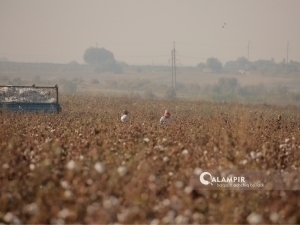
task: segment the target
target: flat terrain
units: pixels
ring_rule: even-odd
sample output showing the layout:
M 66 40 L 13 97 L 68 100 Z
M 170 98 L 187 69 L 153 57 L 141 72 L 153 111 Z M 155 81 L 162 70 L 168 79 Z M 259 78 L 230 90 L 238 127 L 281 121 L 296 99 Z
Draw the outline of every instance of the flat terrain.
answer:
M 263 84 L 267 87 L 270 88 L 278 86 L 283 86 L 287 87 L 291 91 L 295 91 L 300 92 L 299 86 L 300 84 L 300 79 L 296 77 L 272 76 L 262 75 L 253 73 L 239 74 L 227 74 L 205 73 L 198 71 L 186 71 L 184 72 L 178 71 L 176 78 L 177 82 L 183 84 L 197 84 L 201 86 L 217 84 L 220 78 L 235 78 L 238 80 L 239 84 L 243 86 L 248 85 L 254 85 Z M 81 76 L 88 84 L 93 79 L 97 79 L 101 82 L 104 82 L 108 80 L 119 82 L 124 80 L 129 81 L 146 80 L 150 83 L 157 84 L 162 84 L 170 86 L 172 81 L 171 72 L 141 72 L 139 73 L 130 71 L 123 74 L 113 74 L 109 73 L 97 74 L 88 74 L 85 76 Z M 72 77 L 79 77 L 76 75 Z
M 13 114 L 6 112 L 0 113 L 0 193 L 0 222 L 15 223 L 54 223 L 90 223 L 153 224 L 230 223 L 240 224 L 249 222 L 249 214 L 263 223 L 300 224 L 299 201 L 299 191 L 276 190 L 230 191 L 212 191 L 202 192 L 194 188 L 190 181 L 191 176 L 198 168 L 205 169 L 229 168 L 240 170 L 297 170 L 300 166 L 300 119 L 298 107 L 280 107 L 261 105 L 216 104 L 204 102 L 193 102 L 81 96 L 68 96 L 62 95 L 61 102 L 63 111 L 60 115 L 37 114 Z M 173 121 L 171 126 L 161 127 L 158 123 L 160 116 L 167 107 L 172 112 Z M 120 114 L 125 107 L 130 111 L 131 121 L 125 124 L 119 122 Z M 250 155 L 254 153 L 261 155 L 254 160 Z
M 171 75 L 171 71 L 144 71 L 138 72 L 134 70 L 124 69 L 123 74 L 115 74 L 111 72 L 98 73 L 92 72 L 21 72 L 23 71 L 15 72 L 4 71 L 0 73 L 0 77 L 5 76 L 11 78 L 19 78 L 27 84 L 32 84 L 36 76 L 39 76 L 40 82 L 44 84 L 51 85 L 59 84 L 62 79 L 69 80 L 77 79 L 82 81 L 84 85 L 83 87 L 78 89 L 87 92 L 86 87 L 90 87 L 94 93 L 98 88 L 98 91 L 103 91 L 103 87 L 112 89 L 112 87 L 106 84 L 114 82 L 121 84 L 125 82 L 132 83 L 136 83 L 139 81 L 146 81 L 148 86 L 152 86 L 154 92 L 156 86 L 159 85 L 171 86 L 172 79 Z M 247 73 L 242 74 L 238 73 L 234 74 L 219 73 L 207 73 L 195 70 L 180 69 L 180 66 L 177 70 L 177 74 L 176 79 L 179 84 L 197 84 L 203 87 L 210 85 L 217 84 L 220 78 L 236 78 L 240 86 L 264 84 L 268 88 L 272 88 L 278 86 L 282 86 L 287 87 L 289 91 L 300 92 L 300 80 L 298 76 L 291 76 L 293 75 L 285 76 L 283 75 L 279 76 L 263 75 L 255 73 Z M 92 85 L 94 79 L 98 80 L 100 84 Z M 135 91 L 136 87 L 131 90 Z M 2 85 L 6 83 L 2 81 Z

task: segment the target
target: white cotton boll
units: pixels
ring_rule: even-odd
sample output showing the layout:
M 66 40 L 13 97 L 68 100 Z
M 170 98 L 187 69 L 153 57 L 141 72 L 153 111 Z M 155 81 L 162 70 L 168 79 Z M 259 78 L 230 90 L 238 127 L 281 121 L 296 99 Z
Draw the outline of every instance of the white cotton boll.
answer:
M 190 194 L 192 192 L 193 188 L 190 186 L 186 186 L 184 190 L 184 191 L 186 194 Z
M 129 214 L 130 211 L 127 209 L 123 209 L 121 213 L 117 213 L 117 217 L 119 222 L 124 222 Z
M 169 158 L 170 157 L 167 156 L 163 157 L 163 161 L 166 162 L 170 161 L 169 160 Z
M 241 161 L 240 160 L 240 164 L 244 165 L 247 164 L 247 160 L 246 159 Z
M 39 209 L 36 203 L 33 203 L 29 204 L 24 207 L 24 211 L 29 214 L 34 215 L 38 214 L 39 210 Z
M 182 151 L 183 156 L 184 155 L 187 155 L 188 154 L 188 150 L 186 149 Z
M 274 212 L 272 212 L 269 217 L 270 219 L 273 223 L 277 223 L 279 219 L 279 217 L 278 213 Z
M 285 144 L 280 144 L 279 147 L 280 149 L 285 148 L 289 145 Z
M 4 169 L 8 169 L 9 168 L 9 164 L 6 163 L 2 165 L 3 170 Z
M 195 220 L 199 220 L 204 218 L 204 215 L 201 213 L 194 213 L 192 216 L 193 219 Z
M 150 175 L 148 179 L 150 182 L 154 182 L 156 178 L 153 174 L 151 175 Z
M 160 220 L 158 219 L 153 219 L 150 223 L 150 225 L 159 225 L 160 224 Z
M 173 176 L 175 174 L 173 172 L 169 172 L 169 176 Z
M 67 189 L 64 193 L 64 196 L 67 198 L 71 198 L 73 194 L 72 191 L 68 190 Z
M 251 158 L 254 159 L 256 158 L 256 153 L 253 151 L 251 151 L 250 154 Z
M 153 147 L 155 148 L 153 149 L 163 151 L 166 149 L 161 145 L 157 145 Z
M 260 152 L 259 151 L 256 155 L 256 158 L 262 157 L 262 153 Z
M 195 168 L 194 170 L 194 174 L 198 176 L 200 176 L 201 172 L 202 174 L 202 169 L 200 168 Z
M 45 140 L 45 143 L 48 143 L 52 141 L 52 139 L 47 137 Z
M 71 188 L 70 187 L 68 182 L 64 180 L 60 182 L 60 183 L 62 187 L 62 188 L 67 189 Z
M 57 219 L 53 218 L 50 220 L 50 224 L 61 225 L 65 224 L 65 223 L 64 219 L 59 219 L 61 218 Z
M 162 202 L 162 204 L 166 207 L 170 205 L 170 200 L 168 199 L 164 199 Z
M 106 209 L 108 209 L 117 205 L 119 201 L 116 197 L 112 196 L 108 198 L 103 201 L 103 207 Z
M 70 211 L 66 208 L 62 209 L 62 210 L 58 212 L 58 217 L 63 219 L 67 218 L 70 214 Z
M 168 217 L 166 215 L 164 218 L 163 216 L 162 222 L 166 224 L 169 224 L 170 222 Z
M 120 166 L 120 168 L 119 166 L 117 170 L 119 174 L 121 176 L 122 176 L 126 175 L 127 171 L 127 168 L 124 166 Z
M 175 224 L 187 224 L 188 220 L 185 216 L 179 215 L 175 218 Z
M 14 216 L 11 212 L 7 212 L 4 216 L 3 218 L 5 222 L 10 223 L 12 220 Z
M 103 163 L 99 162 L 97 162 L 96 164 L 95 162 L 94 169 L 100 174 L 101 174 L 105 172 L 105 167 Z
M 18 217 L 13 214 L 14 213 L 9 212 L 5 214 L 3 218 L 4 221 L 8 223 L 15 224 L 22 224 Z
M 149 141 L 149 137 L 148 139 L 147 137 L 143 139 L 147 144 Z
M 34 170 L 35 169 L 35 165 L 34 164 L 30 164 L 29 168 L 31 169 L 29 170 Z
M 92 185 L 93 184 L 93 180 L 91 179 L 89 179 L 85 182 L 89 185 Z
M 75 161 L 72 160 L 68 162 L 66 166 L 68 168 L 66 169 L 73 170 L 76 168 L 76 164 Z
M 176 188 L 180 189 L 183 188 L 184 184 L 182 181 L 176 181 L 175 184 Z
M 257 224 L 261 223 L 263 219 L 261 215 L 257 213 L 254 212 L 252 213 L 249 215 L 248 214 L 247 220 L 249 224 Z

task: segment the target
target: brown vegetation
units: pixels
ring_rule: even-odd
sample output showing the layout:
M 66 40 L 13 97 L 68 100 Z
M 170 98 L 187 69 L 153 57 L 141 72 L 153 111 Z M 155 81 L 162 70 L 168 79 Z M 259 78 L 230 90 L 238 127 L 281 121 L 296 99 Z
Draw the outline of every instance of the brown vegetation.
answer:
M 159 224 L 224 223 L 249 223 L 249 215 L 261 217 L 261 223 L 300 223 L 299 202 L 299 191 L 210 191 L 203 194 L 191 189 L 189 182 L 191 175 L 196 168 L 212 169 L 219 168 L 264 170 L 269 169 L 292 169 L 300 167 L 300 127 L 299 108 L 295 107 L 284 108 L 265 105 L 216 104 L 204 102 L 192 102 L 80 96 L 62 96 L 61 101 L 63 111 L 60 115 L 38 114 L 21 114 L 4 112 L 0 113 L 0 182 L 0 220 L 9 223 L 120 223 L 124 224 L 143 223 Z M 159 119 L 166 107 L 172 112 L 173 126 L 159 127 Z M 125 124 L 120 122 L 120 116 L 123 108 L 130 109 L 131 121 Z M 251 151 L 263 153 L 261 157 L 254 160 L 248 159 Z M 284 153 L 288 145 L 289 154 Z

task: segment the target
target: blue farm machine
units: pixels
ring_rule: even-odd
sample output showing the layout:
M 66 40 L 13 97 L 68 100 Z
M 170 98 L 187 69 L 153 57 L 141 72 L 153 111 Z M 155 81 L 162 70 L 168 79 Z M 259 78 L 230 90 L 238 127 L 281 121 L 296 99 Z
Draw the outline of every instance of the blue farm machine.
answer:
M 58 86 L 56 85 L 53 87 L 46 87 L 31 85 L 33 86 L 15 86 L 10 85 L 6 86 L 0 86 L 0 110 L 12 111 L 19 112 L 42 112 L 57 113 L 61 112 L 61 107 L 59 103 L 58 92 Z

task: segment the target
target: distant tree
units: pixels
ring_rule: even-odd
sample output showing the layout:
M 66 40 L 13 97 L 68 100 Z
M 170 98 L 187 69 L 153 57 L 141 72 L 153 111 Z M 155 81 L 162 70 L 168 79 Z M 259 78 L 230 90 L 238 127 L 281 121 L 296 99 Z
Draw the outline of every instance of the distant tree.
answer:
M 97 65 L 105 63 L 108 61 L 112 62 L 113 60 L 114 64 L 116 61 L 115 61 L 113 53 L 103 48 L 99 48 L 91 47 L 85 51 L 83 58 L 86 64 Z
M 278 67 L 279 65 L 275 62 L 271 60 L 258 60 L 254 62 L 253 63 L 253 64 L 258 71 L 264 74 L 273 74 L 277 72 L 278 71 Z M 283 65 L 285 64 L 284 62 Z
M 197 65 L 197 69 L 198 67 L 200 70 L 204 70 L 202 69 L 206 68 L 206 64 L 204 63 L 200 63 Z
M 209 58 L 206 63 L 207 67 L 211 68 L 212 70 L 216 72 L 220 72 L 222 69 L 222 64 L 218 59 L 214 58 Z
M 288 66 L 290 71 L 291 71 L 295 72 L 300 71 L 300 63 L 296 61 L 290 60 L 290 62 Z
M 121 64 L 117 63 L 114 65 L 113 72 L 116 74 L 122 74 L 123 73 L 123 69 Z
M 254 70 L 255 68 L 252 62 L 248 61 L 245 57 L 240 57 L 235 61 L 229 61 L 225 63 L 224 67 L 224 71 L 229 72 L 236 72 L 240 70 L 251 71 L 249 70 Z
M 238 65 L 239 69 L 245 69 L 246 66 L 248 62 L 247 58 L 243 57 L 239 57 L 236 61 Z

